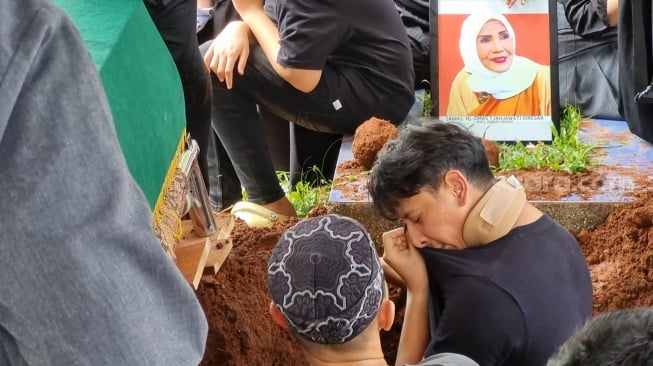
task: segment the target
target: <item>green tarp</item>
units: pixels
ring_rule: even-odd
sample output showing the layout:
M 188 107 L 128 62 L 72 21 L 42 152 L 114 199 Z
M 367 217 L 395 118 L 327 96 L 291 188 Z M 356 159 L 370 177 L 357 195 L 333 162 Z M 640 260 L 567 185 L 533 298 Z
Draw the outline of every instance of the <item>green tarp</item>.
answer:
M 152 209 L 162 188 L 163 182 L 180 140 L 185 123 L 183 92 L 174 63 L 164 43 L 154 25 L 142 1 L 126 0 L 53 0 L 56 4 L 69 14 L 79 29 L 100 73 L 111 108 L 119 141 L 131 173 L 143 191 Z

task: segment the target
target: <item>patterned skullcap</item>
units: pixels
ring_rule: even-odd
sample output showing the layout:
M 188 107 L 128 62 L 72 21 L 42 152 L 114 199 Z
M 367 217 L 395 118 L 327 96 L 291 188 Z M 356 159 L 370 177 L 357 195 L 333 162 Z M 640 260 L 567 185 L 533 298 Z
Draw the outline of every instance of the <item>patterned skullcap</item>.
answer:
M 384 287 L 384 278 L 377 252 L 369 235 L 362 225 L 353 219 L 332 214 L 320 217 L 305 219 L 287 230 L 274 248 L 268 263 L 268 281 L 272 299 L 278 308 L 284 315 L 288 324 L 297 335 L 308 341 L 324 344 L 335 344 L 347 342 L 358 335 L 370 324 L 377 314 L 383 297 Z

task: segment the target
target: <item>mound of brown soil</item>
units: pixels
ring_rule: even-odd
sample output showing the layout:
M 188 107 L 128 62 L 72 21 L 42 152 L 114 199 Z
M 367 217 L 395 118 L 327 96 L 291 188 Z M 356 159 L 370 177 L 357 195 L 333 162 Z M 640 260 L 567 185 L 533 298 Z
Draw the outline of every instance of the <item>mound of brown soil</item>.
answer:
M 490 166 L 495 167 L 499 167 L 499 152 L 500 152 L 498 144 L 494 141 L 488 140 L 482 137 L 481 141 L 485 149 L 486 153 Z
M 205 355 L 201 365 L 206 366 L 253 365 L 307 365 L 304 356 L 297 342 L 284 330 L 272 321 L 268 311 L 270 299 L 267 284 L 267 262 L 271 251 L 283 232 L 298 221 L 294 219 L 276 224 L 269 228 L 249 228 L 242 220 L 236 220 L 232 235 L 234 248 L 216 276 L 205 276 L 196 293 L 206 315 L 209 325 L 209 331 Z M 399 305 L 397 320 L 390 332 L 383 332 L 382 338 L 387 359 L 394 361 L 399 339 L 405 303 L 405 294 L 403 290 L 390 285 L 390 295 L 392 300 Z M 310 212 L 308 216 L 313 217 L 327 214 L 326 208 L 320 207 Z
M 218 273 L 214 276 L 203 278 L 196 294 L 205 311 L 210 326 L 204 359 L 201 365 L 209 366 L 248 365 L 305 365 L 304 357 L 299 347 L 288 333 L 272 321 L 268 311 L 270 299 L 267 284 L 267 261 L 272 249 L 285 229 L 293 225 L 296 220 L 278 223 L 269 228 L 254 229 L 248 227 L 242 220 L 237 220 L 232 233 L 234 247 Z
M 590 232 L 585 231 L 576 235 L 589 264 L 594 288 L 594 314 L 613 310 L 641 306 L 653 306 L 653 193 L 649 192 L 642 198 L 622 209 L 614 212 L 608 217 L 606 221 Z
M 266 269 L 268 258 L 281 233 L 296 221 L 279 223 L 269 229 L 250 229 L 242 221 L 237 221 L 233 234 L 234 248 L 217 275 L 203 279 L 197 294 L 209 320 L 209 334 L 206 352 L 202 365 L 307 365 L 297 342 L 272 321 L 268 313 L 269 300 Z M 577 237 L 589 264 L 594 287 L 594 314 L 611 310 L 641 306 L 653 306 L 653 193 L 649 193 L 637 201 L 611 214 L 605 222 L 592 231 L 579 233 Z M 405 305 L 405 291 L 390 285 L 390 297 L 396 304 L 397 314 L 396 321 L 390 332 L 381 332 L 382 344 L 389 365 L 394 363 L 402 324 Z M 323 215 L 327 211 L 323 208 L 313 216 Z
M 377 154 L 389 140 L 397 136 L 398 131 L 396 126 L 388 121 L 373 117 L 363 123 L 356 129 L 352 146 L 352 152 L 357 161 L 366 169 L 370 169 L 375 161 Z

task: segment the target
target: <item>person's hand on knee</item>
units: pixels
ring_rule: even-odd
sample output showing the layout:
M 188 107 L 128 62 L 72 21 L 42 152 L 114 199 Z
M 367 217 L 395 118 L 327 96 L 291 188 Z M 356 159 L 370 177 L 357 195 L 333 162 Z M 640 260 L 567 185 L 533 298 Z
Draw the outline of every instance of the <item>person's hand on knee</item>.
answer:
M 210 70 L 215 73 L 220 82 L 225 82 L 228 89 L 231 89 L 233 85 L 233 76 L 234 68 L 237 63 L 237 70 L 240 75 L 244 74 L 245 68 L 250 51 L 249 44 L 249 27 L 243 21 L 232 21 L 225 28 L 213 41 L 204 57 L 205 63 Z

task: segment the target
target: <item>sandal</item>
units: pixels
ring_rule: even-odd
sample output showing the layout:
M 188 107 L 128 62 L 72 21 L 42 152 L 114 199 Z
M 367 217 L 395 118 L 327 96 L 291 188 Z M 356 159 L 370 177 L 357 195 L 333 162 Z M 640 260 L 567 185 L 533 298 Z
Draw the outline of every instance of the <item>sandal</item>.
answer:
M 255 227 L 257 228 L 270 226 L 276 222 L 283 221 L 290 217 L 279 214 L 260 205 L 251 202 L 241 201 L 234 205 L 231 211 L 231 214 L 240 219 L 246 222 L 249 227 Z

